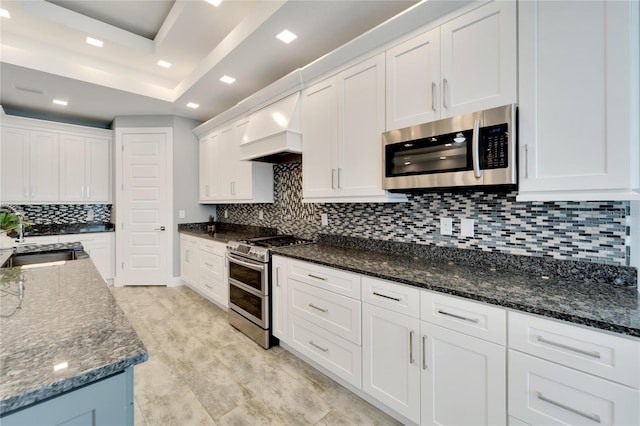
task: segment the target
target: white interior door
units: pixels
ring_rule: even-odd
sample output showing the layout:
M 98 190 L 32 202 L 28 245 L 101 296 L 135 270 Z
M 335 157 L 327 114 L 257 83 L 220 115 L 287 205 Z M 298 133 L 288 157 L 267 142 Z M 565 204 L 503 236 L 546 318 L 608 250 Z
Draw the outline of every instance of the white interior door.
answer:
M 117 277 L 117 285 L 170 285 L 171 259 L 171 188 L 171 168 L 168 158 L 172 135 L 171 129 L 138 129 L 134 132 L 123 131 L 119 140 L 122 144 L 121 171 L 122 180 L 116 208 L 119 220 L 117 233 L 120 241 L 118 245 L 121 249 Z

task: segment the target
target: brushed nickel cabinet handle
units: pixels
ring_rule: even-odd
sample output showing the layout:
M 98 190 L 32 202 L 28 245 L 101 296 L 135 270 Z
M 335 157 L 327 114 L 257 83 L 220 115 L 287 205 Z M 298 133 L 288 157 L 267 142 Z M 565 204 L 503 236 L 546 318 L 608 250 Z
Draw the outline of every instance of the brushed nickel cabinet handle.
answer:
M 328 309 L 322 308 L 317 306 L 312 303 L 309 303 L 308 306 L 312 308 L 322 312 L 324 313 L 328 312 Z
M 334 169 L 332 169 L 331 174 L 331 187 L 332 189 L 336 189 L 335 182 L 335 178 L 336 170 Z
M 414 332 L 415 331 L 411 330 L 409 332 L 409 360 L 410 364 L 413 364 L 414 362 L 413 349 L 413 340 Z
M 444 108 L 448 108 L 447 98 L 448 92 L 448 80 L 445 78 L 443 78 L 443 85 L 442 89 L 443 93 L 443 104 Z
M 452 317 L 458 319 L 474 323 L 478 323 L 479 321 L 478 319 L 474 318 L 469 318 L 451 313 L 441 310 L 436 311 L 440 314 Z
M 563 349 L 578 353 L 584 355 L 599 359 L 601 358 L 601 354 L 596 351 L 589 351 L 569 346 L 561 343 L 546 339 L 538 335 L 536 340 L 539 341 L 538 342 L 557 347 Z
M 389 296 L 376 292 L 371 293 L 376 296 L 377 296 L 392 300 L 399 302 L 401 301 L 401 299 L 390 296 Z
M 601 422 L 600 416 L 595 414 L 589 414 L 566 405 L 548 398 L 542 395 L 542 393 L 538 392 L 536 397 L 540 400 L 578 415 L 598 423 L 602 423 Z
M 422 337 L 422 358 L 423 370 L 426 370 L 427 368 L 426 357 L 426 345 L 427 337 L 428 336 L 424 335 Z
M 327 280 L 327 278 L 314 275 L 310 274 L 308 274 L 309 277 L 325 281 Z
M 324 348 L 320 346 L 313 342 L 313 340 L 310 340 L 309 343 L 312 346 L 324 352 L 327 352 L 328 350 L 328 348 Z
M 278 265 L 276 268 L 276 287 L 280 287 L 280 283 L 279 276 L 280 267 Z
M 436 111 L 436 83 L 434 82 L 432 82 L 431 87 L 432 103 L 431 107 L 434 112 Z

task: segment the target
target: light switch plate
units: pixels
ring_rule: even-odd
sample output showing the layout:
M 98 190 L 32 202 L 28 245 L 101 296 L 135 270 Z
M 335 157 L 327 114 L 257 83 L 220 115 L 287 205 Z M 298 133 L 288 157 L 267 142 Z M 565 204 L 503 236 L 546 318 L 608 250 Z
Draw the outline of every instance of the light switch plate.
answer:
M 466 237 L 474 237 L 474 220 L 472 219 L 461 219 L 461 236 Z
M 224 218 L 228 218 L 228 210 L 225 209 L 224 212 Z
M 259 220 L 263 220 L 264 218 L 264 214 L 263 210 L 259 210 L 258 215 Z
M 452 235 L 453 231 L 452 224 L 453 221 L 452 218 L 440 218 L 440 234 L 443 235 Z
M 186 213 L 185 210 L 179 210 L 179 217 L 180 219 L 184 219 L 186 217 Z
M 326 213 L 322 213 L 321 216 L 321 225 L 324 226 L 328 226 L 328 214 Z

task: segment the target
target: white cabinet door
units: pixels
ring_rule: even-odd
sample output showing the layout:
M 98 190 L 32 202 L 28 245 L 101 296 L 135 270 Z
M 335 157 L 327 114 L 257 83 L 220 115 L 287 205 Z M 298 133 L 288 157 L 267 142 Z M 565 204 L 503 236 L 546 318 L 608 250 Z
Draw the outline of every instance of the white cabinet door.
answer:
M 392 130 L 433 121 L 440 118 L 440 28 L 438 27 L 386 51 L 386 130 Z
M 61 200 L 72 202 L 81 202 L 85 200 L 85 145 L 84 137 L 75 135 L 67 135 L 63 134 L 60 138 L 60 196 Z
M 235 130 L 233 148 L 233 156 L 238 160 L 233 170 L 232 194 L 234 198 L 241 200 L 251 200 L 253 197 L 253 170 L 254 162 L 239 160 L 241 155 L 240 145 L 247 128 L 248 122 L 248 117 L 235 123 Z
M 303 140 L 302 170 L 303 174 L 303 198 L 319 198 L 335 196 L 336 188 L 336 171 L 334 166 L 337 162 L 337 140 L 338 136 L 336 107 L 337 103 L 337 85 L 336 78 L 332 77 L 308 88 L 303 91 L 301 111 L 302 116 Z
M 422 368 L 421 380 L 422 416 L 421 425 L 497 425 L 506 424 L 506 351 L 505 347 L 437 326 L 423 321 L 421 325 L 422 341 L 422 357 L 420 361 Z
M 336 183 L 341 197 L 384 196 L 385 192 L 382 188 L 382 160 L 381 135 L 385 128 L 385 58 L 383 53 L 352 67 L 337 75 L 338 111 L 338 157 Z
M 416 423 L 420 423 L 420 351 L 419 344 L 420 320 L 376 306 L 363 303 L 362 307 L 363 323 L 363 390 L 370 395 L 394 410 Z
M 181 279 L 186 283 L 196 288 L 200 288 L 199 277 L 199 266 L 200 268 L 199 253 L 198 240 L 194 237 L 183 235 L 182 234 L 180 239 L 181 249 Z
M 23 203 L 29 201 L 29 189 L 30 179 L 29 175 L 30 157 L 29 151 L 30 131 L 23 129 L 2 126 L 2 138 L 0 142 L 1 156 L 1 182 L 2 186 L 0 194 L 0 199 L 4 202 L 10 202 Z
M 31 131 L 30 144 L 30 201 L 35 202 L 55 202 L 59 200 L 59 135 L 55 133 L 39 131 Z
M 441 69 L 442 117 L 449 117 L 516 102 L 517 48 L 516 19 L 516 2 L 494 1 L 448 22 L 441 26 Z
M 105 203 L 111 201 L 111 141 L 107 139 L 91 138 L 85 138 L 85 197 L 86 201 L 93 203 Z
M 277 256 L 273 256 L 272 261 L 272 280 L 273 284 L 272 289 L 272 310 L 273 320 L 272 325 L 273 335 L 278 338 L 281 342 L 288 343 L 288 288 L 287 265 L 287 259 Z
M 109 280 L 114 278 L 115 264 L 114 247 L 115 249 L 115 234 L 110 232 L 105 233 L 91 233 L 83 234 L 61 235 L 58 237 L 60 243 L 73 242 L 80 242 L 83 246 L 84 250 L 89 256 L 100 273 L 104 280 Z
M 519 2 L 519 75 L 520 159 L 519 200 L 603 200 L 639 198 L 637 193 L 639 168 L 638 133 L 638 2 L 630 1 L 537 1 Z
M 219 155 L 219 132 L 213 132 L 200 139 L 199 144 L 199 167 L 200 189 L 199 194 L 200 202 L 203 202 L 215 200 L 220 194 L 221 180 L 222 175 L 219 168 L 222 164 L 222 159 Z
M 235 125 L 232 124 L 220 130 L 217 167 L 215 172 L 220 173 L 220 190 L 217 196 L 221 199 L 230 199 L 234 198 L 234 193 L 233 189 L 235 176 L 235 171 L 238 161 L 239 147 L 236 147 L 237 141 L 235 135 Z

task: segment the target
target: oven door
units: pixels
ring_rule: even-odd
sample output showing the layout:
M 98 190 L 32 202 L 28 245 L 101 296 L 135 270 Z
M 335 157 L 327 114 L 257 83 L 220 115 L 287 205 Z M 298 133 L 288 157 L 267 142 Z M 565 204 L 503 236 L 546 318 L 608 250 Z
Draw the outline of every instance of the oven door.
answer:
M 264 263 L 252 261 L 249 259 L 242 258 L 227 252 L 227 258 L 229 274 L 229 304 L 231 309 L 262 328 L 266 330 L 269 326 L 268 274 L 268 265 Z

